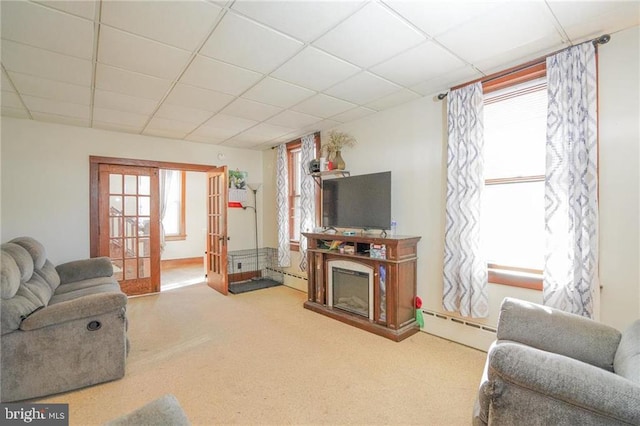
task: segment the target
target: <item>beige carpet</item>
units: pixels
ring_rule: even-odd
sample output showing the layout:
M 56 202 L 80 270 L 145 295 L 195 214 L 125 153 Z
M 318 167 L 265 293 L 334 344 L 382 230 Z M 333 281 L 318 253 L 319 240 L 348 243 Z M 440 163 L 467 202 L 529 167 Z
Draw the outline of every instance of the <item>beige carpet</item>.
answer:
M 175 394 L 194 425 L 230 424 L 380 424 L 469 425 L 485 357 L 482 352 L 420 332 L 398 344 L 302 308 L 306 294 L 284 286 L 224 297 L 202 284 L 198 284 L 155 295 L 129 299 L 129 336 L 132 346 L 124 379 L 44 399 L 37 402 L 70 403 L 70 425 L 100 424 L 167 393 Z

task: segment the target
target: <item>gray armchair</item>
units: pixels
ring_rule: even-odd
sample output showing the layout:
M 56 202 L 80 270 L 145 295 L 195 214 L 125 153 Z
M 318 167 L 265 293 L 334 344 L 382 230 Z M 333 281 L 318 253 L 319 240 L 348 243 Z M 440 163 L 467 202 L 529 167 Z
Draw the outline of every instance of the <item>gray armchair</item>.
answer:
M 562 424 L 591 425 L 640 425 L 640 320 L 635 321 L 624 333 L 592 320 L 547 307 L 506 297 L 502 304 L 497 331 L 497 339 L 490 348 L 473 414 L 473 425 L 539 425 Z

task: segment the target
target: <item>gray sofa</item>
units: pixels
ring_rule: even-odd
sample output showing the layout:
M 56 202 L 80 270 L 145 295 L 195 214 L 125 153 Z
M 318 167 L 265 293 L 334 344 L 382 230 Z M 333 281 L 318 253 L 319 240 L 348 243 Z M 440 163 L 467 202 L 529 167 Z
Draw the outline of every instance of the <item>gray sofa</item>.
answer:
M 640 319 L 623 332 L 589 319 L 547 307 L 507 297 L 502 303 L 497 332 L 497 340 L 490 348 L 473 415 L 473 425 L 548 425 L 555 424 L 596 425 L 640 425 Z
M 75 389 L 124 377 L 128 345 L 126 334 L 126 308 L 127 298 L 114 278 L 111 262 L 108 258 L 95 258 L 66 263 L 55 267 L 47 258 L 44 246 L 33 238 L 21 237 L 0 246 L 1 256 L 1 389 L 0 398 L 2 402 L 30 399 Z

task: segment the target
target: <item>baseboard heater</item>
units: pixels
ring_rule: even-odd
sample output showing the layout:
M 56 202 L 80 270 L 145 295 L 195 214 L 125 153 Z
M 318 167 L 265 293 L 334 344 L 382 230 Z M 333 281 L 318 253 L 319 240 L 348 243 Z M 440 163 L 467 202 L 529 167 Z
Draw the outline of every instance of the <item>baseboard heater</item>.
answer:
M 422 310 L 423 314 L 427 315 L 443 320 L 466 326 L 485 331 L 495 334 L 496 332 L 496 328 L 492 327 L 482 324 L 476 323 L 458 318 L 454 317 L 447 316 L 437 312 L 426 310 Z
M 304 276 L 297 274 L 292 273 L 281 270 L 275 270 L 274 268 L 274 271 L 281 273 L 282 273 L 285 275 L 286 275 L 299 279 L 303 280 L 308 281 L 308 278 Z M 268 267 L 267 269 L 269 269 Z

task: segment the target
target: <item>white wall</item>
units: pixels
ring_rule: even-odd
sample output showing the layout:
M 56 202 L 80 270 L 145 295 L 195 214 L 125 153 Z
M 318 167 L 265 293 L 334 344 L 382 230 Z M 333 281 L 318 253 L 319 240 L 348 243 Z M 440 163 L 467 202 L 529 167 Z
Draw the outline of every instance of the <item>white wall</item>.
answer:
M 262 152 L 167 139 L 68 126 L 2 117 L 1 134 L 1 237 L 2 243 L 20 235 L 29 235 L 41 241 L 47 249 L 50 259 L 55 263 L 88 257 L 89 253 L 89 155 L 164 161 L 216 165 L 227 164 L 229 168 L 247 171 L 252 179 L 262 181 Z M 229 221 L 230 250 L 254 247 L 253 220 L 249 210 L 237 212 L 230 208 Z M 218 153 L 224 154 L 224 161 L 218 160 Z
M 398 225 L 398 233 L 422 236 L 418 248 L 418 295 L 424 300 L 423 309 L 451 316 L 456 314 L 444 311 L 441 305 L 444 227 L 444 204 L 446 184 L 446 105 L 429 97 L 366 117 L 338 128 L 356 137 L 358 144 L 341 152 L 352 175 L 392 170 L 392 214 Z M 640 114 L 638 103 L 638 74 L 639 39 L 637 27 L 612 36 L 611 42 L 600 48 L 599 66 L 600 120 L 600 273 L 604 287 L 601 306 L 602 321 L 621 329 L 640 317 L 639 230 L 639 152 L 638 118 Z M 433 318 L 426 318 L 425 331 L 485 350 L 495 335 Z M 508 295 L 539 303 L 543 300 L 539 291 L 489 284 L 490 313 L 488 318 L 471 322 L 496 326 L 501 300 Z M 275 155 L 265 154 L 265 177 L 275 182 Z M 267 240 L 276 242 L 275 215 L 273 211 L 264 216 L 275 225 L 264 234 Z M 322 141 L 328 136 L 323 132 Z M 275 209 L 275 203 L 267 205 Z

